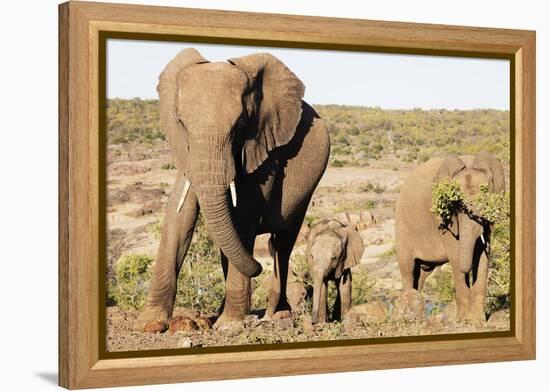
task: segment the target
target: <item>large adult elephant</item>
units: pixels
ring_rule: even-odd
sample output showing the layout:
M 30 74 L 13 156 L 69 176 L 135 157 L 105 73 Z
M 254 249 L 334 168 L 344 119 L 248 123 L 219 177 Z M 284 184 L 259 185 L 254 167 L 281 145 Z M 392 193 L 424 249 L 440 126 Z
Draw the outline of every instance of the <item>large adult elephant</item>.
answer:
M 453 273 L 458 317 L 479 321 L 485 321 L 484 304 L 488 272 L 488 255 L 490 248 L 490 224 L 471 213 L 459 212 L 451 218 L 451 223 L 446 227 L 441 227 L 441 219 L 431 212 L 433 183 L 448 179 L 459 182 L 463 193 L 467 196 L 472 196 L 480 190 L 480 185 L 487 184 L 491 192 L 500 192 L 505 190 L 505 181 L 503 167 L 490 153 L 481 152 L 475 155 L 459 156 L 451 156 L 444 159 L 434 158 L 425 163 L 412 172 L 403 183 L 396 207 L 396 251 L 404 290 L 411 289 L 421 291 L 425 280 L 435 267 L 450 262 Z
M 285 292 L 289 257 L 304 218 L 311 196 L 326 168 L 330 147 L 328 132 L 314 109 L 302 100 L 305 88 L 301 81 L 276 57 L 263 53 L 230 59 L 226 62 L 209 62 L 193 48 L 182 51 L 168 64 L 160 76 L 158 86 L 161 126 L 166 134 L 177 168 L 177 179 L 167 204 L 161 240 L 145 307 L 135 325 L 138 330 L 165 330 L 172 313 L 175 298 L 177 277 L 190 244 L 199 209 L 204 216 L 207 231 L 221 252 L 221 262 L 226 282 L 225 299 L 216 326 L 243 319 L 251 310 L 251 278 L 259 275 L 263 268 L 252 256 L 255 238 L 260 233 L 271 233 L 275 263 L 267 313 L 268 317 L 289 309 Z

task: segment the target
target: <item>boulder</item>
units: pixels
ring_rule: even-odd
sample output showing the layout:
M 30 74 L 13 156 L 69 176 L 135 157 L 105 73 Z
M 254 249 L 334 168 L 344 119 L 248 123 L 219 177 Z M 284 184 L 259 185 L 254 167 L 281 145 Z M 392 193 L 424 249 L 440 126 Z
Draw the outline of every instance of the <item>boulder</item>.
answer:
M 367 246 L 364 252 L 361 260 L 364 262 L 368 262 L 378 258 L 392 250 L 395 246 L 395 242 L 388 242 L 383 244 L 377 245 L 371 245 Z
M 405 291 L 394 301 L 392 313 L 392 319 L 397 320 L 409 320 L 411 321 L 424 319 L 424 301 L 420 293 L 414 289 L 410 289 Z
M 192 319 L 185 317 L 179 316 L 172 319 L 169 323 L 169 327 L 168 331 L 171 333 L 182 332 L 188 332 L 193 331 L 198 329 L 197 325 Z
M 355 315 L 364 323 L 379 323 L 383 322 L 387 319 L 388 315 L 388 310 L 387 305 L 380 301 L 374 301 L 355 306 L 351 308 L 350 312 L 346 314 L 346 318 L 350 317 L 355 319 Z
M 209 319 L 203 316 L 200 316 L 195 319 L 194 320 L 195 324 L 197 325 L 198 329 L 204 331 L 212 329 L 212 324 Z
M 175 307 L 173 311 L 173 316 L 174 318 L 179 317 L 186 317 L 192 319 L 194 319 L 200 316 L 200 312 L 196 310 L 190 308 L 182 307 Z
M 161 321 L 151 321 L 146 323 L 143 331 L 149 333 L 163 333 L 167 328 L 166 323 Z

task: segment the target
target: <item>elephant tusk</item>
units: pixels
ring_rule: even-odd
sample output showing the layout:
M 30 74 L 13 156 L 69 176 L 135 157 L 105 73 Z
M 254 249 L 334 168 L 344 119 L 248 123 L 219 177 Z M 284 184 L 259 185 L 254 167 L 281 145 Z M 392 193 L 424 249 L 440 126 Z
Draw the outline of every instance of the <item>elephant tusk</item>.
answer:
M 179 213 L 183 205 L 189 189 L 190 185 L 190 181 L 189 181 L 186 179 L 185 178 L 185 182 L 181 197 L 180 198 L 177 208 L 177 213 Z
M 230 190 L 232 202 L 233 206 L 236 207 L 237 205 L 237 198 L 235 182 L 233 180 L 230 185 Z
M 482 235 L 481 233 L 480 237 L 483 244 L 485 245 L 486 243 L 483 233 Z

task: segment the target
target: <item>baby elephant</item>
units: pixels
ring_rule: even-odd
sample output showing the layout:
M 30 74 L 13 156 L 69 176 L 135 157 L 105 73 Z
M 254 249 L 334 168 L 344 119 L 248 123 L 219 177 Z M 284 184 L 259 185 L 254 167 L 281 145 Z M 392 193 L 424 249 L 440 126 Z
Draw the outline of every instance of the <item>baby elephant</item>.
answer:
M 328 320 L 327 293 L 327 284 L 329 280 L 335 281 L 337 290 L 337 296 L 332 318 L 341 320 L 351 307 L 351 268 L 359 263 L 364 249 L 362 238 L 354 226 L 347 226 L 336 220 L 324 220 L 315 225 L 311 230 L 308 236 L 306 252 L 310 274 L 313 280 L 314 287 L 313 296 L 312 323 L 324 322 Z

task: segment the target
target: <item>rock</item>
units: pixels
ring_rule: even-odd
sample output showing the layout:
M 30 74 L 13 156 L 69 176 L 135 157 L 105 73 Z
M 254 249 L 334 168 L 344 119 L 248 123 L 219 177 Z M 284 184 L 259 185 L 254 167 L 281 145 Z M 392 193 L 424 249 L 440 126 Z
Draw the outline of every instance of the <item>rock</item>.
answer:
M 193 347 L 193 345 L 192 340 L 188 337 L 183 337 L 179 339 L 178 343 L 178 347 L 183 348 L 189 348 Z
M 179 317 L 186 317 L 192 319 L 194 319 L 200 316 L 200 312 L 196 310 L 190 308 L 182 307 L 176 307 L 173 312 L 173 316 L 174 318 Z
M 336 215 L 336 219 L 348 226 L 354 226 L 359 230 L 363 230 L 372 225 L 376 224 L 376 219 L 373 214 L 371 210 L 362 210 L 358 213 L 348 212 L 342 212 Z
M 363 323 L 378 323 L 383 322 L 387 319 L 388 315 L 388 308 L 383 302 L 379 301 L 371 301 L 373 302 L 365 303 L 351 308 L 350 312 L 353 317 L 354 313 Z M 346 317 L 351 314 L 347 313 Z
M 185 317 L 179 316 L 172 319 L 169 324 L 169 333 L 184 332 L 188 332 L 193 331 L 198 329 L 197 325 L 192 319 Z
M 392 315 L 392 319 L 397 320 L 418 320 L 423 319 L 424 315 L 424 301 L 420 293 L 414 289 L 410 289 L 403 292 L 395 301 L 393 306 Z
M 393 242 L 388 242 L 383 244 L 377 245 L 371 245 L 367 246 L 364 252 L 362 257 L 362 261 L 365 260 L 368 262 L 372 260 L 374 258 L 379 258 L 381 255 L 386 253 L 390 251 L 395 247 L 395 243 Z
M 278 328 L 282 330 L 286 330 L 291 329 L 294 327 L 294 323 L 292 317 L 287 318 L 275 319 L 274 320 L 274 325 Z
M 208 318 L 201 316 L 200 316 L 195 319 L 194 320 L 198 328 L 198 329 L 203 331 L 212 329 L 212 324 Z
M 345 332 L 351 332 L 360 327 L 362 328 L 364 326 L 363 322 L 358 314 L 352 309 L 345 315 L 343 321 L 342 319 L 342 324 Z
M 491 314 L 487 322 L 487 326 L 493 328 L 502 328 L 508 326 L 509 328 L 510 324 L 510 315 L 509 310 L 501 310 Z
M 455 316 L 445 311 L 429 317 L 426 321 L 426 325 L 429 329 L 440 330 L 443 328 L 447 328 L 455 323 Z
M 291 312 L 287 310 L 282 310 L 284 311 L 279 311 L 274 314 L 272 318 L 273 322 L 275 326 L 282 330 L 286 330 L 294 327 L 293 317 Z
M 150 321 L 146 323 L 143 331 L 149 333 L 162 333 L 167 330 L 167 326 L 165 322 L 159 321 Z

